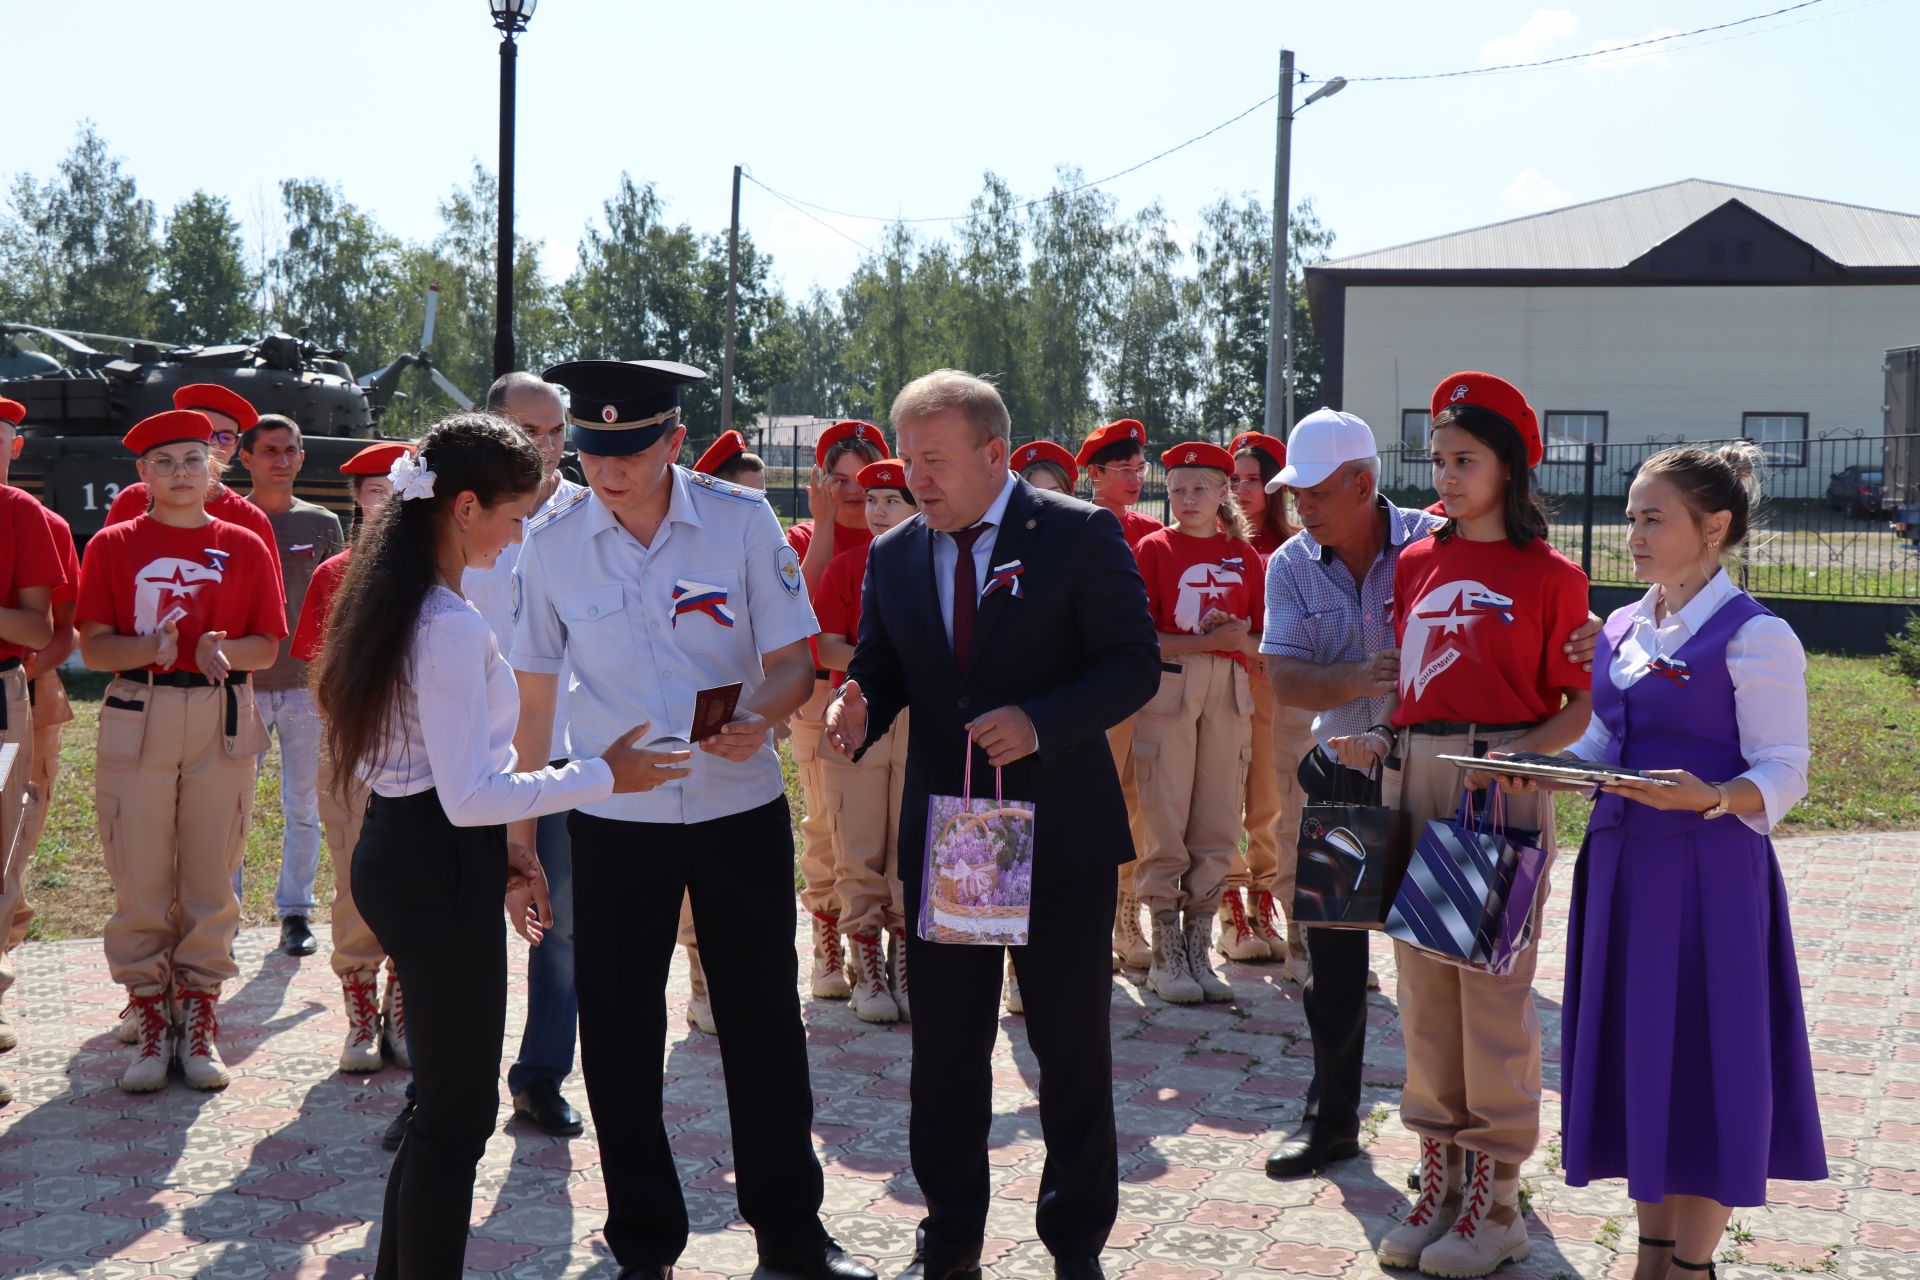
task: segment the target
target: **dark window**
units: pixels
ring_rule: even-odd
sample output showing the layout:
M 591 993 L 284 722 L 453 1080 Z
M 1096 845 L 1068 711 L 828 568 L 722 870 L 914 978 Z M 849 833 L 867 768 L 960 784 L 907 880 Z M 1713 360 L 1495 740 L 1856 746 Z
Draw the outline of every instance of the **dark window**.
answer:
M 1402 409 L 1400 443 L 1405 451 L 1425 453 L 1428 448 L 1431 419 L 1430 411 L 1423 409 Z
M 1770 466 L 1802 467 L 1806 465 L 1806 444 L 1808 437 L 1809 415 L 1803 412 L 1751 412 L 1743 414 L 1742 436 L 1758 443 Z
M 1581 464 L 1586 460 L 1586 446 L 1590 444 L 1603 446 L 1607 443 L 1608 415 L 1606 411 L 1548 411 L 1545 416 L 1544 462 Z M 1604 447 L 1598 459 L 1604 461 Z
M 1734 243 L 1734 262 L 1739 265 L 1749 265 L 1753 262 L 1754 245 L 1751 240 L 1739 240 Z

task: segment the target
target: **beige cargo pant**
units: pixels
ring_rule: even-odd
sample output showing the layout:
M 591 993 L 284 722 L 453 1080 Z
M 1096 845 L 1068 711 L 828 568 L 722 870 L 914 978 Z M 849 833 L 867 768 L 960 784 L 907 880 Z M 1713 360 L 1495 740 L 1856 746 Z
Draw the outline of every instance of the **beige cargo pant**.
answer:
M 100 717 L 95 790 L 99 834 L 116 902 L 104 932 L 104 949 L 113 981 L 129 988 L 170 985 L 174 979 L 194 988 L 215 989 L 238 973 L 230 952 L 241 914 L 232 879 L 242 860 L 253 805 L 257 758 L 266 740 L 249 685 L 191 688 L 158 687 L 124 676 L 109 684 Z
M 1297 865 L 1298 829 L 1306 797 L 1298 781 L 1298 764 L 1312 745 L 1312 710 L 1278 704 L 1270 680 L 1257 674 L 1249 679 L 1253 693 L 1252 754 L 1246 791 L 1244 826 L 1248 838 L 1244 854 L 1236 855 L 1226 883 L 1232 888 L 1271 891 L 1279 907 L 1290 913 Z
M 1109 747 L 1121 785 L 1136 860 L 1119 865 L 1119 892 L 1122 896 L 1134 894 L 1136 890 L 1135 876 L 1139 858 L 1145 856 L 1146 836 L 1140 809 L 1139 793 L 1133 760 L 1133 744 L 1136 718 L 1131 717 L 1106 731 Z
M 12 919 L 0 948 L 9 951 L 24 941 L 35 913 L 24 891 L 24 876 L 43 836 L 61 766 L 60 753 L 65 726 L 75 715 L 56 670 L 44 671 L 33 683 L 33 739 L 32 780 L 35 791 L 16 841 L 16 856 L 21 868 L 22 886 L 13 900 Z M 4 975 L 5 961 L 0 958 L 0 993 L 11 979 Z M 6 922 L 4 892 L 0 892 L 0 923 Z
M 1539 932 L 1549 888 L 1544 875 L 1536 899 L 1536 942 L 1521 956 L 1510 974 L 1494 975 L 1460 966 L 1396 940 L 1394 946 L 1399 976 L 1398 1004 L 1406 1050 L 1407 1078 L 1400 1103 L 1404 1124 L 1417 1135 L 1460 1146 L 1501 1162 L 1521 1163 L 1531 1156 L 1540 1141 L 1541 1029 L 1532 989 L 1539 948 Z M 1521 736 L 1518 732 L 1427 737 L 1401 732 L 1397 749 L 1403 767 L 1384 774 L 1383 804 L 1410 812 L 1416 841 L 1428 821 L 1457 816 L 1464 776 L 1454 765 L 1435 758 L 1441 754 L 1472 755 L 1478 743 L 1495 750 Z M 1508 797 L 1505 820 L 1512 826 L 1541 830 L 1541 848 L 1553 854 L 1553 817 L 1550 793 Z
M 831 815 L 822 780 L 822 714 L 830 693 L 821 681 L 812 699 L 790 721 L 790 746 L 802 795 L 803 812 L 799 824 L 800 835 L 799 868 L 802 883 L 800 892 L 803 909 L 817 916 L 839 917 L 841 908 L 834 886 L 834 845 Z
M 0 790 L 0 935 L 10 933 L 13 919 L 24 903 L 24 878 L 32 848 L 21 839 L 28 817 L 28 795 L 34 775 L 36 735 L 24 666 L 16 665 L 0 675 L 0 706 L 4 707 L 4 729 L 0 729 L 0 746 L 12 745 L 17 750 Z M 14 977 L 9 951 L 0 949 L 0 996 L 11 987 Z
M 336 777 L 332 764 L 323 747 L 318 776 L 320 818 L 334 873 L 335 893 L 330 914 L 332 948 L 331 967 L 337 976 L 380 968 L 383 962 L 391 973 L 394 966 L 356 906 L 351 889 L 352 856 L 362 830 L 370 789 L 358 777 L 351 780 L 343 792 L 335 792 Z
M 835 893 L 841 905 L 840 926 L 842 934 L 871 934 L 904 928 L 904 898 L 898 866 L 899 831 L 907 748 L 907 713 L 901 712 L 889 730 L 868 749 L 857 764 L 829 754 L 822 759 L 822 778 L 827 809 L 832 816 L 835 857 Z
M 1178 660 L 1181 671 L 1163 671 L 1159 692 L 1135 718 L 1132 754 L 1146 841 L 1144 853 L 1135 870 L 1135 892 L 1150 911 L 1213 912 L 1218 907 L 1241 832 L 1247 774 L 1251 765 L 1253 698 L 1246 669 L 1232 659 L 1193 653 Z

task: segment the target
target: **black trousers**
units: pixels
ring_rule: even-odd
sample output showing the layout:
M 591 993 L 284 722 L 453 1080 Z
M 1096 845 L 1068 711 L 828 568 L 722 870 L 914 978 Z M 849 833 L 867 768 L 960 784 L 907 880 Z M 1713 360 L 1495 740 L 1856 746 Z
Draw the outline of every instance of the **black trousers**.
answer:
M 1118 1181 L 1110 1032 L 1112 923 L 1117 896 L 1117 869 L 1111 867 L 1067 880 L 1034 884 L 1029 945 L 1011 949 L 1024 1005 L 1028 1039 L 1039 1068 L 1039 1111 L 1046 1152 L 1036 1213 L 1037 1234 L 1058 1258 L 1093 1257 L 1102 1251 L 1117 1215 Z M 988 1152 L 992 1087 L 991 1052 L 999 1030 L 1003 947 L 928 943 L 917 936 L 918 889 L 907 891 L 907 942 L 913 1001 L 910 1140 L 912 1168 L 928 1204 L 919 1243 L 936 1262 L 978 1258 L 982 1246 L 990 1193 Z
M 1314 1071 L 1301 1121 L 1332 1135 L 1357 1136 L 1367 1020 L 1367 980 L 1370 933 L 1365 930 L 1309 927 L 1305 929 L 1311 971 L 1304 993 L 1304 1009 L 1313 1049 Z M 1357 803 L 1379 803 L 1379 782 L 1327 758 L 1316 745 L 1303 759 L 1297 771 L 1308 803 L 1342 800 Z
M 364 918 L 395 965 L 405 993 L 416 1105 L 387 1180 L 375 1280 L 458 1280 L 462 1273 L 477 1165 L 497 1122 L 499 1065 L 506 1010 L 506 927 L 502 916 L 507 867 L 505 827 L 456 828 L 448 821 L 435 790 L 400 799 L 372 796 L 352 859 L 350 886 Z
M 662 1061 L 667 1025 L 665 986 L 676 937 L 683 890 L 689 893 L 720 1042 L 741 1214 L 754 1231 L 763 1258 L 815 1250 L 826 1234 L 819 1218 L 824 1178 L 810 1139 L 813 1101 L 797 987 L 792 840 L 788 807 L 783 797 L 753 810 L 697 824 L 659 824 L 607 820 L 575 811 L 568 820 L 573 850 L 576 982 L 582 1062 L 589 1105 L 595 1122 L 609 1204 L 604 1232 L 622 1267 L 655 1267 L 674 1263 L 687 1243 L 689 1225 L 679 1177 L 662 1120 Z

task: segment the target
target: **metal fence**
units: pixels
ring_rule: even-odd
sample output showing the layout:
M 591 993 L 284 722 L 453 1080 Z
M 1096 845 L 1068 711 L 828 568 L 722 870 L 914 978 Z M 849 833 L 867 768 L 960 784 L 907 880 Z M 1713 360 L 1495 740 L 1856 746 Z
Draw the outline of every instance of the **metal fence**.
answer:
M 1920 602 L 1920 545 L 1895 533 L 1882 481 L 1889 452 L 1920 447 L 1920 437 L 1860 434 L 1765 443 L 1767 464 L 1762 474 L 1764 500 L 1755 529 L 1729 568 L 1741 585 L 1758 595 L 1906 603 Z M 1551 512 L 1553 545 L 1584 568 L 1594 585 L 1629 586 L 1637 584 L 1626 543 L 1625 498 L 1634 476 L 1646 458 L 1680 443 L 1715 449 L 1726 441 L 1658 440 L 1628 444 L 1560 446 L 1533 474 Z M 1391 499 L 1406 506 L 1432 503 L 1431 466 L 1424 451 L 1408 448 L 1383 453 L 1381 486 Z

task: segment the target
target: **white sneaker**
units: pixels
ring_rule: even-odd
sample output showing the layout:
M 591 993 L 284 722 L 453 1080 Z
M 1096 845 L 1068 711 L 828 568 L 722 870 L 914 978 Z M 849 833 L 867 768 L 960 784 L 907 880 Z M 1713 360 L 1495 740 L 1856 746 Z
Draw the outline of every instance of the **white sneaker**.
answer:
M 1003 996 L 1005 1009 L 1010 1014 L 1024 1014 L 1024 1006 L 1011 953 L 1008 952 Z
M 906 937 L 903 929 L 890 930 L 888 958 L 890 983 L 893 997 L 898 1008 L 901 1020 L 910 1020 L 907 949 Z
M 1507 1262 L 1528 1258 L 1531 1249 L 1525 1219 L 1519 1212 L 1517 1200 L 1496 1199 L 1493 1161 L 1481 1156 L 1469 1156 L 1474 1166 L 1465 1186 L 1461 1210 L 1454 1224 L 1420 1254 L 1419 1267 L 1424 1274 L 1455 1280 L 1467 1280 L 1488 1275 Z
M 121 1078 L 120 1086 L 125 1092 L 140 1093 L 156 1091 L 165 1086 L 173 1050 L 172 1027 L 166 992 L 163 987 L 153 986 L 129 990 L 129 1003 L 122 1016 L 122 1026 L 131 1026 L 135 1032 L 133 1041 L 138 1047 L 133 1061 Z
M 1287 939 L 1279 929 L 1280 913 L 1271 892 L 1263 889 L 1251 892 L 1248 911 L 1249 922 L 1255 937 L 1266 945 L 1270 957 L 1274 960 L 1284 962 L 1290 958 L 1290 949 Z
M 1141 930 L 1140 921 L 1141 902 L 1133 895 L 1122 892 L 1118 897 L 1113 935 L 1113 951 L 1124 967 L 1135 970 L 1149 970 L 1153 961 L 1153 951 Z
M 216 1007 L 218 991 L 191 987 L 183 984 L 178 989 L 179 1007 L 182 1023 L 176 1043 L 176 1057 L 188 1086 L 203 1090 L 224 1089 L 231 1081 L 231 1076 L 219 1057 L 215 1043 L 218 1030 Z
M 1410 1269 L 1418 1267 L 1422 1252 L 1448 1231 L 1458 1217 L 1462 1200 L 1454 1184 L 1458 1173 L 1459 1149 L 1422 1137 L 1420 1162 L 1415 1175 L 1418 1194 L 1405 1217 L 1380 1243 L 1376 1251 L 1377 1263 L 1383 1267 Z
M 717 1034 L 717 1025 L 714 1019 L 703 966 L 697 945 L 686 945 L 686 951 L 688 962 L 691 993 L 687 1009 L 688 1022 L 694 1029 L 710 1034 Z
M 1233 888 L 1224 890 L 1219 909 L 1220 935 L 1217 944 L 1220 953 L 1230 959 L 1242 961 L 1264 961 L 1271 958 L 1271 952 L 1266 942 L 1258 936 L 1247 914 L 1240 891 Z
M 1169 909 L 1155 911 L 1152 918 L 1153 938 L 1153 955 L 1146 982 L 1147 988 L 1163 999 L 1175 1004 L 1198 1004 L 1204 997 L 1202 988 L 1191 972 L 1189 951 L 1186 940 L 1180 929 L 1178 911 Z
M 4 1009 L 0 1007 L 0 1053 L 10 1051 L 18 1045 L 17 1033 L 6 1016 Z
M 894 1023 L 901 1019 L 900 1009 L 887 985 L 887 966 L 879 932 L 848 935 L 849 976 L 853 1009 L 859 1020 L 874 1023 Z
M 377 1071 L 384 1065 L 381 1050 L 381 1025 L 378 974 L 373 969 L 347 973 L 341 978 L 343 999 L 348 1021 L 346 1040 L 339 1059 L 339 1068 L 342 1072 L 358 1074 Z
M 389 1061 L 403 1070 L 411 1070 L 411 1062 L 406 1040 L 406 1021 L 402 987 L 396 972 L 390 969 L 387 973 L 381 1013 L 381 1045 Z
M 846 972 L 837 915 L 814 912 L 811 992 L 816 999 L 850 999 L 851 987 Z
M 1199 986 L 1204 1000 L 1211 1002 L 1231 1001 L 1234 995 L 1232 987 L 1211 968 L 1213 911 L 1190 911 L 1185 914 L 1184 939 L 1188 956 L 1189 971 Z

